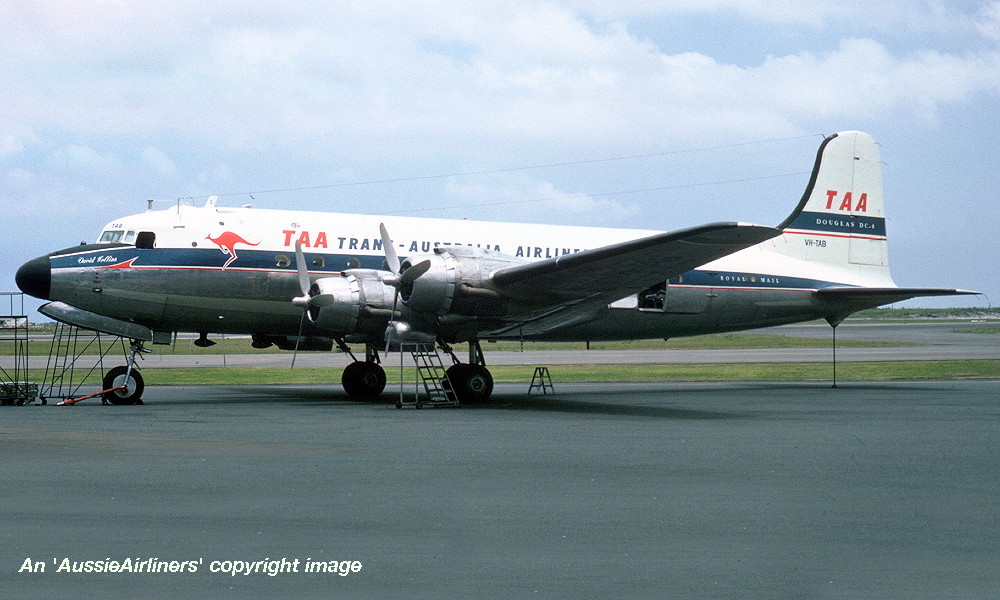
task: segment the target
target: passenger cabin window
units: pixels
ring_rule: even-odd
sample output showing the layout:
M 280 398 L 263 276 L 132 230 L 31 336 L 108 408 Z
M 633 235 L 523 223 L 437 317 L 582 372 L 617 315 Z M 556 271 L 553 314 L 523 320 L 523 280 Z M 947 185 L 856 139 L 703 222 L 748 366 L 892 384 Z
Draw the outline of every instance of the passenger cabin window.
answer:
M 108 230 L 103 232 L 99 240 L 99 243 L 117 243 L 121 241 L 123 236 L 125 232 L 121 230 Z
M 153 249 L 155 242 L 155 232 L 142 231 L 137 234 L 135 244 L 137 248 L 148 249 Z

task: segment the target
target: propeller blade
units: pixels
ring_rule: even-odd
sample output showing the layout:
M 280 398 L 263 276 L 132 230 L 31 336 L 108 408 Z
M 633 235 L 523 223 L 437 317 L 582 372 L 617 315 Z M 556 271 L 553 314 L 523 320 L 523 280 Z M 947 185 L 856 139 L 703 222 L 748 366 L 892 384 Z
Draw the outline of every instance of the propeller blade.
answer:
M 386 262 L 390 271 L 392 271 L 394 274 L 399 273 L 400 263 L 399 259 L 387 230 L 383 223 L 380 223 L 380 232 L 382 243 L 386 258 Z
M 301 292 L 303 297 L 308 297 L 310 286 L 310 281 L 305 258 L 301 246 L 301 242 L 297 240 L 295 244 L 295 248 L 296 266 L 298 274 L 298 279 Z
M 431 267 L 431 260 L 425 260 L 411 266 L 401 273 L 400 278 L 401 283 L 406 286 L 410 285 L 415 280 L 428 271 Z
M 306 317 L 306 312 L 304 312 L 300 320 L 300 323 L 298 335 L 296 338 L 295 348 L 293 353 L 293 357 L 291 363 L 291 369 L 294 369 L 300 342 L 302 338 L 303 328 Z

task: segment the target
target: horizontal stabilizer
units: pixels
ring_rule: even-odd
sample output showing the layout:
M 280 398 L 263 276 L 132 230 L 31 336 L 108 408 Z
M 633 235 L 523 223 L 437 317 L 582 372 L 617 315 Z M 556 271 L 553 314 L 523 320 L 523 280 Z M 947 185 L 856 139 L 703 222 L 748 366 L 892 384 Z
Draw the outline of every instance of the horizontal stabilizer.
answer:
M 937 288 L 903 288 L 893 287 L 879 288 L 857 287 L 838 287 L 826 287 L 817 291 L 818 296 L 826 298 L 847 301 L 857 301 L 869 306 L 879 306 L 918 297 L 965 295 L 977 295 L 981 292 L 957 289 Z
M 499 270 L 492 275 L 492 283 L 507 293 L 531 299 L 547 298 L 559 300 L 588 299 L 613 301 L 722 257 L 780 235 L 781 231 L 773 228 L 739 223 L 717 223 L 665 233 Z

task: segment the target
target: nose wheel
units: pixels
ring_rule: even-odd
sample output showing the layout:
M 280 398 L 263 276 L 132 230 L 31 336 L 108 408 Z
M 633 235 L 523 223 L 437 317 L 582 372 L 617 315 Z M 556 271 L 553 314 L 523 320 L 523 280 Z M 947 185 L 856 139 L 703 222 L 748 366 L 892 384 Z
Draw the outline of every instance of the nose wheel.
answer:
M 103 401 L 115 405 L 125 405 L 142 404 L 141 397 L 144 390 L 144 381 L 136 366 L 136 357 L 141 358 L 142 354 L 152 352 L 145 348 L 142 340 L 133 339 L 130 343 L 131 350 L 127 365 L 116 367 L 109 370 L 102 381 L 103 389 L 108 391 L 102 394 Z
M 129 367 L 122 365 L 108 371 L 103 380 L 103 389 L 108 391 L 102 395 L 103 400 L 113 405 L 126 405 L 141 404 L 141 397 L 144 390 L 144 382 L 140 373 L 133 368 L 129 374 Z

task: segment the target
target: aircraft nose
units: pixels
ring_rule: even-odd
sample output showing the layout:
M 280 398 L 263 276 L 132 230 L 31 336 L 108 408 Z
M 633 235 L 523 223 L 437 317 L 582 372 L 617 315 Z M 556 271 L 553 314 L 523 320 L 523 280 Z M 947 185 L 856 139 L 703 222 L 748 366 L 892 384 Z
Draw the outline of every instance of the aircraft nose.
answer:
M 49 256 L 43 256 L 24 263 L 16 272 L 15 280 L 18 287 L 25 293 L 40 299 L 48 300 L 51 286 L 51 269 Z

